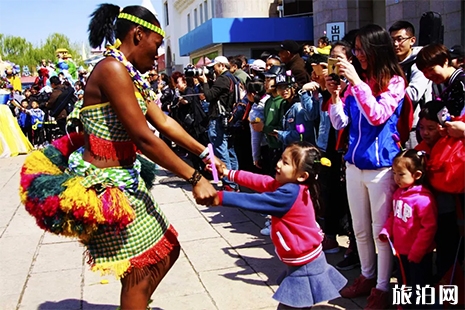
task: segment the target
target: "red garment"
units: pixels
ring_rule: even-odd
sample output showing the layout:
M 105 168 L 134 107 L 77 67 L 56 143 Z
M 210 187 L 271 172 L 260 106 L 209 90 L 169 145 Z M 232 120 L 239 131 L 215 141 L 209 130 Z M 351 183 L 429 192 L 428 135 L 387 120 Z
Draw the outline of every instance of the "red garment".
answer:
M 427 145 L 425 141 L 424 140 L 420 142 L 414 149 L 418 151 L 424 151 L 428 156 L 431 152 L 431 148 Z
M 269 176 L 259 175 L 244 171 L 237 171 L 231 170 L 227 177 L 232 181 L 258 192 L 260 194 L 242 193 L 220 192 L 219 198 L 222 205 L 242 208 L 268 214 L 272 214 L 271 221 L 271 238 L 278 256 L 283 263 L 293 266 L 302 266 L 316 259 L 322 253 L 322 241 L 324 235 L 315 218 L 315 213 L 309 191 L 306 186 L 291 183 L 281 184 Z M 279 216 L 275 216 L 270 212 L 273 208 L 277 209 L 286 210 Z M 285 205 L 279 206 L 282 201 L 287 201 Z
M 380 233 L 380 235 L 385 235 L 392 240 L 395 249 L 399 254 L 408 256 L 408 260 L 417 263 L 421 261 L 425 254 L 432 252 L 435 247 L 434 237 L 437 229 L 437 209 L 436 202 L 432 193 L 426 188 L 421 185 L 414 185 L 406 189 L 398 188 L 393 195 L 393 210 Z

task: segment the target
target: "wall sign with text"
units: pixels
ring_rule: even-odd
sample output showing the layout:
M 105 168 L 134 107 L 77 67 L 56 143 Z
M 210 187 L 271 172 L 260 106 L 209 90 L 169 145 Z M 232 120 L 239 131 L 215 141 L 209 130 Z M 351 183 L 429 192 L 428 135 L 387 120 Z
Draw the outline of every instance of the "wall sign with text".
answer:
M 335 22 L 333 23 L 326 23 L 326 35 L 329 39 L 330 41 L 334 42 L 340 40 L 344 37 L 345 33 L 345 23 L 343 22 Z

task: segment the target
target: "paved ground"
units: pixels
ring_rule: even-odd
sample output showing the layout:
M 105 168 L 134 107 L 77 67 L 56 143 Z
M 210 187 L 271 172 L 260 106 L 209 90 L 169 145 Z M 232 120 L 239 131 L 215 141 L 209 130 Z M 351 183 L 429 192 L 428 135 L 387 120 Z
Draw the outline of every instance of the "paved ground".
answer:
M 221 310 L 238 309 L 276 309 L 277 305 L 271 296 L 277 288 L 276 279 L 283 269 L 283 264 L 276 259 L 270 239 L 258 233 L 265 220 L 261 215 L 230 208 L 208 208 L 196 205 L 186 183 L 162 171 L 152 193 L 178 231 L 183 250 L 179 259 L 153 296 L 152 309 L 181 310 L 217 309 Z M 20 168 L 25 157 L 19 156 L 0 160 L 0 309 L 66 309 L 81 310 L 96 309 L 101 310 L 114 309 L 118 306 L 120 285 L 116 279 L 108 276 L 109 284 L 101 284 L 101 276 L 90 271 L 85 262 L 84 249 L 77 241 L 45 233 L 37 227 L 33 219 L 19 202 L 18 192 Z M 366 303 L 365 298 L 350 300 L 339 298 L 314 309 L 361 309 Z M 329 261 L 335 263 L 341 259 L 344 248 L 339 253 L 326 256 Z M 360 273 L 358 269 L 343 273 L 351 282 Z M 346 239 L 339 239 L 341 245 L 346 246 Z

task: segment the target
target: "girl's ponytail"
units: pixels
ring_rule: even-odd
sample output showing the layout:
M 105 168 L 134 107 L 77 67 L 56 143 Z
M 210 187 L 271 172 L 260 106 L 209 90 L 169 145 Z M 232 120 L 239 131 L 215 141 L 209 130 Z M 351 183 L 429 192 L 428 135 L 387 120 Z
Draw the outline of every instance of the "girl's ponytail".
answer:
M 327 166 L 328 159 L 325 158 L 322 164 L 322 159 L 320 151 L 315 147 L 311 144 L 305 141 L 292 142 L 288 147 L 290 150 L 291 157 L 294 162 L 297 169 L 304 171 L 308 173 L 308 177 L 303 183 L 308 187 L 315 211 L 317 213 L 321 210 L 320 197 L 320 188 L 318 180 L 318 175 L 321 170 L 321 166 L 323 165 Z
M 315 177 L 314 180 L 308 184 L 308 187 L 313 204 L 315 212 L 315 214 L 320 214 L 321 208 L 320 201 L 320 197 L 319 192 L 320 194 L 320 188 L 319 184 L 316 179 Z
M 91 15 L 91 20 L 88 28 L 89 36 L 89 43 L 92 48 L 97 48 L 101 46 L 104 40 L 109 43 L 113 43 L 115 36 L 115 22 L 120 12 L 120 7 L 112 4 L 101 4 Z

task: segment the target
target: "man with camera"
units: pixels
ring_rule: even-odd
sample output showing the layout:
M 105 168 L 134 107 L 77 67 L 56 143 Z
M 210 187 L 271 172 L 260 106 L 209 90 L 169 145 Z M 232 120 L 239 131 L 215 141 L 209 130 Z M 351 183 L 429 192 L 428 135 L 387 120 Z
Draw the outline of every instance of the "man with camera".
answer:
M 208 137 L 214 148 L 215 155 L 226 164 L 228 169 L 238 170 L 238 162 L 237 157 L 228 128 L 228 120 L 234 104 L 235 100 L 240 100 L 235 95 L 235 86 L 238 82 L 234 76 L 229 72 L 229 68 L 230 64 L 227 58 L 223 56 L 218 56 L 207 66 L 213 67 L 216 77 L 214 83 L 210 86 L 206 76 L 202 74 L 198 76 L 199 81 L 203 84 L 203 88 L 206 101 L 210 102 L 208 113 L 209 120 Z M 224 179 L 223 180 L 223 185 L 226 190 L 238 191 L 238 187 L 236 184 Z

